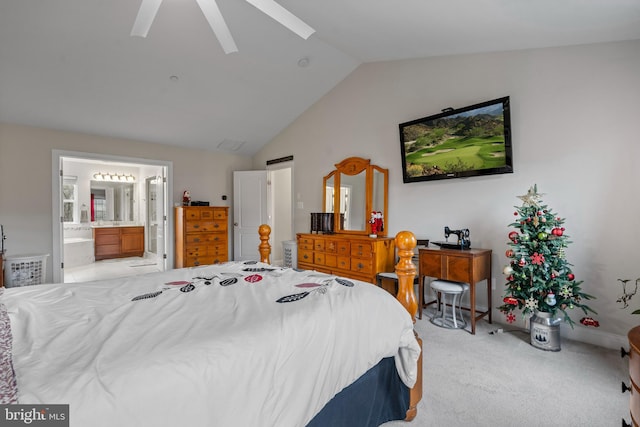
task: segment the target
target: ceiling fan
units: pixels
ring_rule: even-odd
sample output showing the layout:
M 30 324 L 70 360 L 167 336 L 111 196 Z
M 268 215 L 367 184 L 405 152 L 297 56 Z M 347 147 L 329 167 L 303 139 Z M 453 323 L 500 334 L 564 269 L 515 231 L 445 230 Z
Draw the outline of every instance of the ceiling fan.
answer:
M 245 0 L 250 4 L 269 16 L 301 37 L 306 40 L 315 30 L 273 0 Z M 226 23 L 215 0 L 196 0 L 226 54 L 237 52 L 238 49 Z M 132 29 L 131 35 L 134 36 L 146 37 L 161 4 L 163 0 L 143 0 Z

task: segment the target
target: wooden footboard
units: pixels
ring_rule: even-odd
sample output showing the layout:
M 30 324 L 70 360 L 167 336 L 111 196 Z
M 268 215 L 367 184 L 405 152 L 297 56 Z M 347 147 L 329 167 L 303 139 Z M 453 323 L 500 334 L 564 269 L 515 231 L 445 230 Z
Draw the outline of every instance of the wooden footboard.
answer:
M 418 304 L 414 289 L 414 278 L 416 274 L 416 268 L 412 261 L 414 255 L 413 251 L 417 243 L 415 236 L 410 231 L 401 231 L 396 235 L 395 242 L 398 252 L 399 260 L 395 270 L 398 277 L 398 288 L 397 299 L 407 310 L 415 323 Z M 414 419 L 417 414 L 417 406 L 422 397 L 422 351 L 418 360 L 417 382 L 410 392 L 410 405 L 405 420 L 410 421 Z M 422 341 L 414 329 L 414 333 L 420 347 L 422 350 Z
M 258 248 L 260 255 L 260 261 L 265 263 L 270 264 L 270 257 L 271 247 L 269 243 L 269 239 L 271 230 L 270 226 L 266 224 L 260 225 L 258 230 L 259 236 L 261 242 Z

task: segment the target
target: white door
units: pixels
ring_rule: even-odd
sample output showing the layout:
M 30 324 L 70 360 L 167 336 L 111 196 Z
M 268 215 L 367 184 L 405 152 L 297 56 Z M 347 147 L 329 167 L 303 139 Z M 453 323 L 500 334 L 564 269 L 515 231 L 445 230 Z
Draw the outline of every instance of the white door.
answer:
M 167 248 L 168 225 L 168 214 L 166 199 L 167 201 L 167 178 L 166 167 L 162 167 L 160 172 L 157 177 L 156 188 L 157 204 L 156 202 L 158 216 L 157 243 L 157 263 L 160 271 L 165 271 L 167 268 L 168 253 Z
M 166 261 L 167 257 L 165 243 L 165 236 L 167 232 L 167 216 L 165 200 L 166 187 L 165 168 L 160 168 L 156 176 L 151 177 L 146 179 L 147 203 L 147 243 L 146 248 L 147 252 L 155 255 L 156 263 L 159 270 L 166 271 Z
M 234 232 L 234 260 L 259 260 L 258 247 L 260 243 L 258 229 L 261 224 L 268 224 L 267 203 L 267 171 L 235 171 L 233 176 L 234 198 L 233 204 L 234 208 L 233 218 Z

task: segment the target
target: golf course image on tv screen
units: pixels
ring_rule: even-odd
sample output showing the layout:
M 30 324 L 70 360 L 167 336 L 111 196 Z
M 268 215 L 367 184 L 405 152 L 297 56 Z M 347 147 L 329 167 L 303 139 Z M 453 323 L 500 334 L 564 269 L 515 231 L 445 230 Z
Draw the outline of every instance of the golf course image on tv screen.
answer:
M 509 97 L 506 97 L 455 110 L 448 109 L 439 114 L 400 124 L 400 135 L 403 164 L 404 182 L 463 177 L 513 172 L 510 131 Z

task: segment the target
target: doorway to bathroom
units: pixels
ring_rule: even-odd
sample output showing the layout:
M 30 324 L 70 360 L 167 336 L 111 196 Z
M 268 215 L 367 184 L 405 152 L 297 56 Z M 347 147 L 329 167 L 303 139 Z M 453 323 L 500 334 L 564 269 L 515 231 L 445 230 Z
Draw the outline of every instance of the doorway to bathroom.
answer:
M 168 243 L 167 234 L 172 228 L 170 212 L 172 162 L 146 159 L 54 150 L 53 157 L 53 278 L 54 282 L 73 282 L 131 276 L 154 271 L 163 271 L 172 267 L 173 249 Z M 129 240 L 133 231 L 138 235 L 135 253 L 120 251 L 118 233 L 126 233 Z M 131 249 L 130 241 L 125 245 Z

